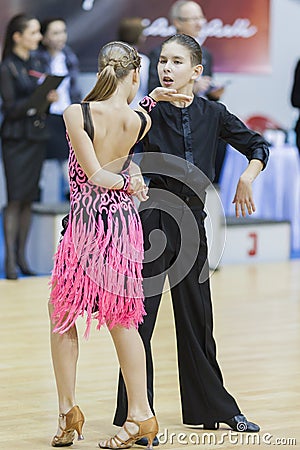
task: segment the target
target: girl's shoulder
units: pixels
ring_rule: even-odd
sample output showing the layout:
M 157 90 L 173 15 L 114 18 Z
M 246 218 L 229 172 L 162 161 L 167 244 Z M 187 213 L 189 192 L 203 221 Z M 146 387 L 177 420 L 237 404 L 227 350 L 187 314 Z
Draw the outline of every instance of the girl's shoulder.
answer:
M 75 103 L 70 105 L 64 110 L 63 117 L 66 122 L 77 121 L 82 118 L 82 109 L 81 104 L 75 104 Z
M 79 112 L 77 111 L 81 111 L 82 107 L 81 103 L 72 103 L 74 104 L 70 104 L 64 111 L 64 115 L 67 114 L 73 114 Z

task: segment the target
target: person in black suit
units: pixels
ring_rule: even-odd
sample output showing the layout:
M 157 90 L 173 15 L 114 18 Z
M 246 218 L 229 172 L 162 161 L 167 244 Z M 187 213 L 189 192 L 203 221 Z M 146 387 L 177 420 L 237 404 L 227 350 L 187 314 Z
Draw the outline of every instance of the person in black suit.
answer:
M 191 102 L 160 102 L 156 106 L 149 96 L 139 105 L 146 107 L 150 105 L 151 129 L 143 140 L 144 152 L 141 164 L 142 172 L 150 176 L 149 199 L 140 210 L 144 236 L 145 256 L 143 270 L 146 315 L 139 329 L 146 350 L 148 394 L 149 402 L 153 409 L 153 368 L 151 341 L 163 290 L 166 274 L 170 283 L 176 330 L 181 401 L 183 423 L 187 425 L 202 425 L 207 429 L 216 429 L 222 421 L 238 432 L 259 432 L 259 426 L 247 420 L 240 410 L 235 400 L 224 387 L 222 375 L 216 357 L 216 346 L 213 334 L 213 321 L 204 219 L 205 190 L 213 179 L 218 141 L 221 137 L 247 157 L 250 162 L 245 172 L 241 175 L 233 202 L 236 206 L 236 216 L 251 214 L 255 211 L 252 195 L 251 183 L 267 163 L 269 153 L 268 144 L 262 136 L 250 130 L 222 104 L 193 95 L 193 83 L 203 71 L 201 48 L 193 37 L 180 33 L 164 41 L 158 65 L 159 77 L 162 86 L 191 96 Z M 120 373 L 117 410 L 114 419 L 114 425 L 121 425 L 126 418 L 127 408 L 126 390 Z M 143 446 L 147 443 L 143 440 L 136 442 Z M 164 244 L 161 239 L 162 233 L 166 239 Z M 152 170 L 146 166 L 150 162 Z
M 32 51 L 36 50 L 41 39 L 40 24 L 36 18 L 22 14 L 12 17 L 7 26 L 0 69 L 0 92 L 2 99 L 2 108 L 3 118 L 1 129 L 2 152 L 7 191 L 7 202 L 4 212 L 3 219 L 5 243 L 5 270 L 7 279 L 14 280 L 18 278 L 17 265 L 24 275 L 35 275 L 28 266 L 25 254 L 27 239 L 29 233 L 31 218 L 31 204 L 38 199 L 40 174 L 45 155 L 45 149 L 47 137 L 46 128 L 46 114 L 40 114 L 30 104 L 30 97 L 43 79 L 45 70 L 39 60 L 32 55 Z M 56 91 L 52 90 L 47 95 L 48 104 L 57 100 L 58 96 Z
M 296 136 L 296 143 L 299 150 L 299 155 L 300 153 L 300 59 L 297 63 L 294 74 L 294 79 L 291 96 L 291 100 L 292 106 L 293 106 L 299 109 L 299 117 L 296 124 L 295 128 Z

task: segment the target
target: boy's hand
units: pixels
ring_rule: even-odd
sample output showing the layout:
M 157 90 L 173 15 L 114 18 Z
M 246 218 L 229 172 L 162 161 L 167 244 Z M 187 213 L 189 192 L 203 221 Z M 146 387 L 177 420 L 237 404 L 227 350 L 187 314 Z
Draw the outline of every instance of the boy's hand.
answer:
M 256 210 L 252 194 L 252 184 L 250 180 L 245 177 L 241 176 L 238 183 L 233 203 L 235 203 L 235 209 L 236 217 L 240 217 L 240 212 L 243 217 L 247 216 L 246 215 L 246 209 L 250 216 Z

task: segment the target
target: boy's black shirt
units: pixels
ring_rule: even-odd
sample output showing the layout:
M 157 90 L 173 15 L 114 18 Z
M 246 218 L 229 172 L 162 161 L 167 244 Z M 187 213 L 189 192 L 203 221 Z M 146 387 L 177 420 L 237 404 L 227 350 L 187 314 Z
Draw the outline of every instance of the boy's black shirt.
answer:
M 181 159 L 160 155 L 155 162 L 155 171 L 149 170 L 150 165 L 146 155 L 141 164 L 142 169 L 144 173 L 148 172 L 151 178 L 150 187 L 166 189 L 174 193 L 188 195 L 193 194 L 188 186 L 194 186 L 199 190 L 199 182 L 205 190 L 210 181 L 213 182 L 215 174 L 215 162 L 218 140 L 222 139 L 246 156 L 248 160 L 257 159 L 262 161 L 265 167 L 267 163 L 269 154 L 269 144 L 260 134 L 247 128 L 245 124 L 236 116 L 228 111 L 226 107 L 221 103 L 210 101 L 201 97 L 194 97 L 193 103 L 185 108 L 178 108 L 168 102 L 158 102 L 156 107 L 151 112 L 152 126 L 143 141 L 144 152 L 156 152 L 160 154 L 175 155 Z M 199 179 L 199 171 L 192 166 L 199 168 L 204 175 L 202 180 Z M 170 176 L 159 175 L 160 170 Z

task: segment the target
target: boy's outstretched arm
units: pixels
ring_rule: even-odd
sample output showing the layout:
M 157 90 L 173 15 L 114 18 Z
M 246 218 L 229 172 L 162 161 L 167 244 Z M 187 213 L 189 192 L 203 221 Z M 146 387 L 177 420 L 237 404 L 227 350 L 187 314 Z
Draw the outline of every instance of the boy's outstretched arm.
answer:
M 235 195 L 233 201 L 235 204 L 235 211 L 236 217 L 240 217 L 240 212 L 243 217 L 247 216 L 246 215 L 246 209 L 250 216 L 256 210 L 253 198 L 252 189 L 252 183 L 261 171 L 263 168 L 263 164 L 260 160 L 256 159 L 252 159 L 249 164 L 246 170 L 242 174 L 239 179 Z

